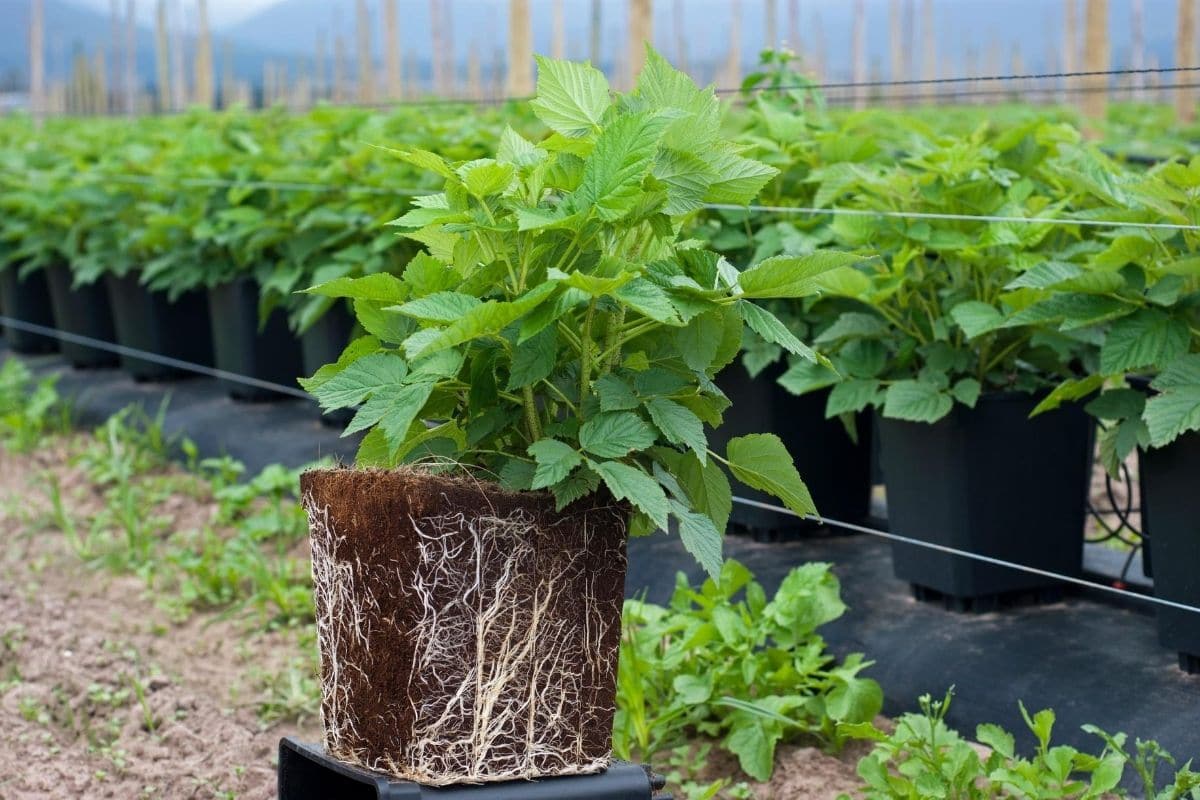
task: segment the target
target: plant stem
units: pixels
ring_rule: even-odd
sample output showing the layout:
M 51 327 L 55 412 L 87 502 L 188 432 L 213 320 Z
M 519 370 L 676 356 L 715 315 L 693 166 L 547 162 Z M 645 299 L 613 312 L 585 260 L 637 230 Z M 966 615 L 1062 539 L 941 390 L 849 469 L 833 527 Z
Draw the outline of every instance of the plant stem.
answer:
M 527 386 L 522 390 L 523 402 L 527 422 L 531 437 L 531 443 L 537 441 L 542 438 L 541 426 L 537 413 L 536 403 L 531 386 Z
M 593 344 L 591 332 L 597 301 L 593 298 L 588 307 L 585 317 L 581 334 L 580 361 L 580 394 L 579 398 L 580 406 L 584 403 L 590 388 L 591 370 L 593 355 Z

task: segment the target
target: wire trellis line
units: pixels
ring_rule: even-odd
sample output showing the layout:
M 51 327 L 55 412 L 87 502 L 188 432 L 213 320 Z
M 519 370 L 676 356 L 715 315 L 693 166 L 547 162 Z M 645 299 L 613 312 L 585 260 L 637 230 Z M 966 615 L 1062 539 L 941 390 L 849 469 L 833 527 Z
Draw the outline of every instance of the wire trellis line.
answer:
M 1129 599 L 1193 613 L 1200 614 L 1200 608 L 1159 597 L 1141 594 L 1080 578 L 952 547 L 826 517 L 811 515 L 801 515 L 784 507 L 745 498 L 734 496 L 733 501 L 739 504 L 828 525 L 893 541 L 1014 570 L 1120 596 Z
M 925 220 L 1051 225 L 1185 231 L 1200 231 L 1200 224 L 1170 223 L 1156 223 L 1070 217 L 1025 217 L 1021 216 L 957 214 L 934 212 L 855 209 L 837 207 L 781 206 L 753 204 L 743 205 L 716 203 L 705 203 L 702 207 L 709 210 L 736 211 L 790 215 L 843 216 Z M 135 175 L 94 173 L 99 179 L 148 185 L 192 185 L 216 188 L 256 188 L 285 191 L 342 192 L 362 191 L 383 195 L 424 196 L 436 194 L 437 190 L 432 188 L 400 187 L 394 189 L 356 184 L 326 184 L 279 182 L 264 180 L 243 180 L 208 178 L 182 178 L 166 179 Z
M 1116 87 L 1103 86 L 1093 87 L 1032 87 L 1021 89 L 987 89 L 946 92 L 933 92 L 897 95 L 882 95 L 874 99 L 890 102 L 900 101 L 924 103 L 947 99 L 958 100 L 989 97 L 1004 97 L 1017 99 L 1021 96 L 1031 94 L 1048 95 L 1107 94 L 1115 94 L 1121 92 L 1162 92 L 1175 90 L 1200 88 L 1200 83 L 1182 83 L 1164 84 L 1154 87 L 1134 87 L 1130 86 Z M 856 102 L 860 99 L 850 94 L 824 98 L 827 104 L 841 106 Z
M 733 501 L 739 504 L 828 525 L 1002 567 L 1020 571 L 1139 601 L 1199 614 L 1200 608 L 1168 599 L 1145 595 L 1072 576 L 989 556 L 826 517 L 798 514 L 784 507 L 745 498 L 734 496 Z M 312 397 L 303 390 L 127 346 L 24 321 L 0 314 L 0 325 L 73 343 L 92 347 L 223 380 L 272 391 L 310 401 Z
M 136 358 L 161 365 L 195 373 L 226 381 L 275 392 L 313 402 L 312 396 L 300 389 L 180 359 L 46 326 L 17 319 L 0 314 L 0 325 L 56 339 L 60 341 L 91 347 L 131 358 Z

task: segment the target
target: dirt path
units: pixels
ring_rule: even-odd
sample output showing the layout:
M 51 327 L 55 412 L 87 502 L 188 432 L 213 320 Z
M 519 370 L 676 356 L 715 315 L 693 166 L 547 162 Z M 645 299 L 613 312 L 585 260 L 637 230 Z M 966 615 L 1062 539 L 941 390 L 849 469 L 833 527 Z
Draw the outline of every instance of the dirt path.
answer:
M 281 633 L 248 633 L 242 623 L 199 613 L 183 624 L 174 623 L 147 597 L 142 579 L 85 567 L 68 548 L 61 532 L 44 525 L 45 500 L 40 485 L 39 470 L 53 469 L 70 489 L 74 477 L 54 450 L 24 457 L 0 451 L 0 542 L 0 775 L 0 800 L 29 800 L 56 797 L 117 798 L 266 798 L 275 796 L 275 750 L 280 735 L 296 733 L 315 739 L 315 721 L 264 728 L 256 713 L 256 673 L 297 656 L 295 638 Z M 88 498 L 76 488 L 75 497 L 86 507 Z

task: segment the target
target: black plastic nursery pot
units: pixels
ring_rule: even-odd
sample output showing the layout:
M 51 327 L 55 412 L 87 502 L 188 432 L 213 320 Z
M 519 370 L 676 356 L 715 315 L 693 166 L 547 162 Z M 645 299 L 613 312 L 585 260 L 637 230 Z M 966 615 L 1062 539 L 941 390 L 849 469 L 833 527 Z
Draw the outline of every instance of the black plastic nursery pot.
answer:
M 302 355 L 303 376 L 310 376 L 323 366 L 336 362 L 353 335 L 355 321 L 346 304 L 340 300 L 332 306 L 303 333 L 300 340 Z M 333 427 L 342 427 L 348 424 L 354 415 L 353 409 L 340 409 L 321 416 L 322 422 Z
M 1154 549 L 1154 592 L 1162 599 L 1200 608 L 1200 511 L 1197 506 L 1197 491 L 1200 486 L 1200 433 L 1187 433 L 1166 447 L 1142 452 L 1140 456 L 1142 511 L 1142 525 Z M 1160 605 L 1156 610 L 1161 644 L 1179 653 L 1181 668 L 1190 673 L 1200 673 L 1200 613 Z
M 595 496 L 558 512 L 548 492 L 511 493 L 477 480 L 403 470 L 333 469 L 310 470 L 301 476 L 301 493 L 309 521 L 322 691 L 322 719 L 326 752 L 344 762 L 431 787 L 600 773 L 610 766 L 626 557 L 627 507 Z
M 799 396 L 792 395 L 776 382 L 785 367 L 780 364 L 771 365 L 753 379 L 740 363 L 735 362 L 717 376 L 716 382 L 732 403 L 723 423 L 712 435 L 713 449 L 721 453 L 730 439 L 747 434 L 769 432 L 780 436 L 809 489 L 820 514 L 831 519 L 859 523 L 868 517 L 871 491 L 872 424 L 868 415 L 860 415 L 857 428 L 858 442 L 852 439 L 839 419 L 825 420 L 827 390 Z M 730 521 L 761 538 L 771 539 L 814 530 L 818 524 L 773 511 L 735 503 Z M 737 496 L 773 505 L 779 502 L 761 492 L 738 485 L 735 492 Z
M 668 796 L 654 793 L 666 784 L 661 778 L 649 775 L 644 767 L 619 761 L 597 775 L 559 777 L 533 781 L 517 781 L 484 785 L 432 788 L 408 781 L 399 781 L 385 774 L 352 766 L 329 756 L 321 747 L 302 743 L 290 737 L 280 741 L 278 768 L 278 800 L 445 800 L 652 800 L 671 800 Z
M 1028 419 L 1039 398 L 1027 394 L 985 394 L 973 410 L 957 405 L 949 416 L 931 425 L 888 419 L 878 420 L 890 531 L 903 536 L 1074 577 L 1081 569 L 1084 525 L 1090 476 L 1088 469 L 1092 422 L 1080 406 L 1074 405 Z M 912 584 L 919 599 L 938 596 L 960 610 L 989 608 L 1012 593 L 1051 590 L 1042 597 L 1054 597 L 1057 591 L 1053 579 L 907 543 L 892 542 L 895 576 Z
M 112 309 L 117 341 L 121 345 L 204 366 L 213 366 L 213 351 L 207 297 L 204 292 L 188 291 L 172 302 L 164 292 L 151 291 L 139 283 L 136 274 L 118 276 L 110 274 L 106 278 L 106 288 Z M 184 369 L 161 364 L 135 356 L 121 355 L 121 367 L 137 381 L 155 381 L 176 379 L 194 374 Z
M 281 308 L 275 308 L 261 328 L 259 324 L 259 287 L 251 279 L 239 279 L 209 290 L 209 306 L 216 366 L 221 370 L 293 388 L 302 370 L 300 345 L 288 326 L 286 312 Z M 251 386 L 233 381 L 223 381 L 228 393 L 233 399 L 256 402 L 284 399 L 288 396 L 263 387 Z
M 10 318 L 51 328 L 55 325 L 46 278 L 43 270 L 35 270 L 21 279 L 17 265 L 11 265 L 0 270 L 0 313 Z M 31 354 L 53 352 L 58 349 L 58 340 L 48 336 L 5 326 L 4 331 L 5 340 L 9 348 L 18 353 Z
M 69 266 L 62 264 L 52 264 L 45 269 L 49 290 L 55 326 L 62 331 L 111 343 L 117 341 L 108 294 L 103 284 L 98 282 L 73 287 L 73 274 Z M 116 366 L 120 360 L 113 352 L 70 341 L 61 341 L 60 346 L 62 354 L 73 367 L 83 369 Z

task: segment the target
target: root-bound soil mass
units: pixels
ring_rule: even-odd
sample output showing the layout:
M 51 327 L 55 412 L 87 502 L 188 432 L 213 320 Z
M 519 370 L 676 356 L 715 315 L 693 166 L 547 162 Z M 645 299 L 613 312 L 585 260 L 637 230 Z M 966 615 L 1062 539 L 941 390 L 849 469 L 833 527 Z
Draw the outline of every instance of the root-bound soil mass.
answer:
M 322 674 L 322 710 L 327 748 L 342 759 L 433 786 L 594 772 L 609 762 L 624 579 L 627 510 L 608 499 L 579 504 L 558 513 L 549 494 L 509 493 L 489 484 L 413 471 L 312 470 L 302 477 L 302 495 L 309 514 Z

